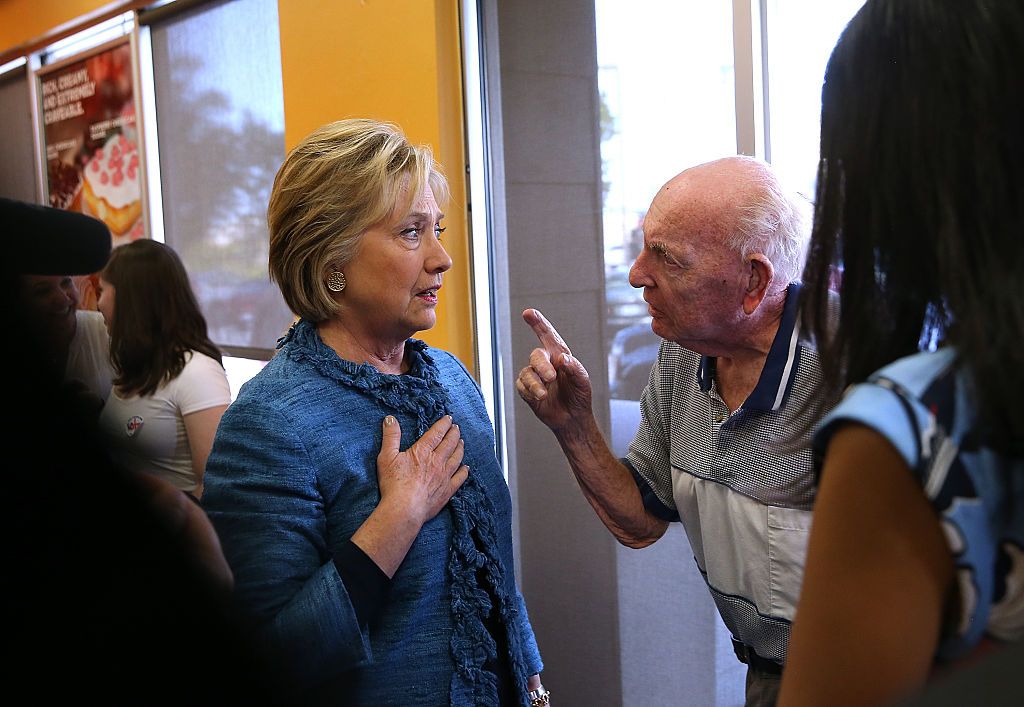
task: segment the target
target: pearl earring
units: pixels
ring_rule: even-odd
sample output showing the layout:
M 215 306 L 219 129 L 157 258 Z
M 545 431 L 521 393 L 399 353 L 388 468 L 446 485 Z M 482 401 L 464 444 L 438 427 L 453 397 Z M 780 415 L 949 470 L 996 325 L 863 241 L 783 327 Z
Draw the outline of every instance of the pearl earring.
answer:
M 342 272 L 336 270 L 329 273 L 327 280 L 327 286 L 330 291 L 335 292 L 340 292 L 344 290 L 347 284 L 345 276 Z

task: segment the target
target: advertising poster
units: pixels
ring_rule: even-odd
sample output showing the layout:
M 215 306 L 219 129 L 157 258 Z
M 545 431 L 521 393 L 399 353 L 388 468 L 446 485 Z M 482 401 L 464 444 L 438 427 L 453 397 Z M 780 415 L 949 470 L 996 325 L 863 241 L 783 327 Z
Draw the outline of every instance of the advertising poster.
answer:
M 115 247 L 146 235 L 141 202 L 142 175 L 130 42 L 125 40 L 82 57 L 41 69 L 37 74 L 42 122 L 42 142 L 45 153 L 47 201 L 52 206 L 84 213 L 103 220 L 110 229 Z M 95 275 L 79 278 L 82 308 L 95 309 L 95 279 Z

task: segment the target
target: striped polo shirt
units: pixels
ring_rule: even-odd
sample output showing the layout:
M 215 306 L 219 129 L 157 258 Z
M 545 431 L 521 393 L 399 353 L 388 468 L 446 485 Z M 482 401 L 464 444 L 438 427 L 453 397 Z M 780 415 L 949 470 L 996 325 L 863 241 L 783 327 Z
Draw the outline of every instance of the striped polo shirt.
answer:
M 825 413 L 815 396 L 820 373 L 816 350 L 800 333 L 798 322 L 799 283 L 790 284 L 781 322 L 755 389 L 741 407 L 730 414 L 715 385 L 715 361 L 664 340 L 641 401 L 642 422 L 624 461 L 631 467 L 649 512 L 667 521 L 682 521 L 696 561 L 731 635 L 763 657 L 783 664 L 801 582 L 815 492 L 813 459 L 808 436 L 792 437 Z

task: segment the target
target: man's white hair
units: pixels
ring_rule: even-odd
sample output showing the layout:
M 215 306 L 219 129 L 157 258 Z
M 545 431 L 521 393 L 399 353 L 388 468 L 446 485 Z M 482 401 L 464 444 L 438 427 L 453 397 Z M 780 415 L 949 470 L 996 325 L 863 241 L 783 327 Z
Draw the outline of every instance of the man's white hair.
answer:
M 804 267 L 812 224 L 811 201 L 801 194 L 784 190 L 778 180 L 767 174 L 760 182 L 756 197 L 740 209 L 736 227 L 727 239 L 728 244 L 737 250 L 743 259 L 751 253 L 762 252 L 772 263 L 777 281 L 786 285 L 800 277 Z

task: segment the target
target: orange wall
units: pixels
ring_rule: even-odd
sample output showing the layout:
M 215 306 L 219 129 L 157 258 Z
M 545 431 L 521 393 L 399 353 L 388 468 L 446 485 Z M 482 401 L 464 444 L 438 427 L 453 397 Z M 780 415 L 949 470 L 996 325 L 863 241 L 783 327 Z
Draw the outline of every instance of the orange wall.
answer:
M 102 0 L 0 0 L 0 51 L 9 49 L 41 36 L 56 27 L 108 4 Z
M 278 0 L 287 148 L 291 148 L 312 130 L 325 123 L 348 117 L 369 117 L 397 123 L 413 142 L 430 144 L 450 181 L 452 198 L 447 210 L 445 243 L 455 264 L 445 279 L 435 328 L 420 335 L 430 343 L 450 351 L 475 371 L 466 213 L 465 161 L 462 122 L 460 44 L 457 0 L 350 0 L 331 2 L 316 0 Z
M 458 0 L 278 0 L 287 149 L 319 125 L 345 117 L 371 117 L 399 124 L 413 142 L 431 144 L 450 181 L 452 199 L 447 208 L 445 243 L 454 262 L 441 295 L 437 327 L 420 335 L 431 344 L 448 350 L 475 371 L 467 221 Z M 112 4 L 98 0 L 0 0 L 0 52 L 36 38 L 68 21 Z

